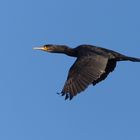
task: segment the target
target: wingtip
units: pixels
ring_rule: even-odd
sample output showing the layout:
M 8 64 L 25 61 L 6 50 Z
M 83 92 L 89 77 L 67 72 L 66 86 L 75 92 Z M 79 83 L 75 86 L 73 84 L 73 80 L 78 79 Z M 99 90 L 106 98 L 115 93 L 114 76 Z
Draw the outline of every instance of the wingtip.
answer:
M 55 93 L 62 96 L 65 96 L 64 98 L 66 99 L 64 100 L 69 100 L 67 99 L 72 100 L 73 98 L 73 96 L 71 94 L 62 92 L 58 93 L 60 92 Z

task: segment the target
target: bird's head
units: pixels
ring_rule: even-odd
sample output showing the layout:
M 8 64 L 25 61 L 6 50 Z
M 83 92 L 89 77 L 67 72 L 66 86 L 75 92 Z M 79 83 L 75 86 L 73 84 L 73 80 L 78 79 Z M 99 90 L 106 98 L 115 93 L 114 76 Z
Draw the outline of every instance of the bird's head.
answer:
M 44 45 L 40 47 L 36 47 L 32 49 L 38 50 L 47 51 L 47 52 L 56 53 L 63 53 L 69 48 L 65 45 L 60 45 L 46 44 L 48 45 Z
M 53 52 L 59 47 L 56 45 L 48 44 L 46 45 L 45 45 L 38 47 L 33 48 L 33 49 L 38 50 L 40 50 L 49 52 Z
M 63 53 L 67 55 L 76 57 L 76 53 L 74 49 L 67 47 L 69 46 L 63 45 L 58 45 L 48 44 L 46 45 L 45 45 L 38 47 L 33 48 L 33 49 L 38 50 L 40 50 L 53 53 Z

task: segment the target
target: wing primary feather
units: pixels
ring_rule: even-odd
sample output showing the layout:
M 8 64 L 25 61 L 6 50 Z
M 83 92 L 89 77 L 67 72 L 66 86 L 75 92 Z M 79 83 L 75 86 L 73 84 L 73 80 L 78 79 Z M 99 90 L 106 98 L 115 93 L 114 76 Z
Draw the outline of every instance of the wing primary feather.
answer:
M 77 79 L 77 83 L 79 84 L 80 91 L 84 90 L 84 87 L 81 83 L 79 79 Z
M 74 91 L 72 85 L 73 84 L 69 85 L 69 90 L 70 88 L 69 92 L 73 97 L 74 95 Z
M 81 90 L 80 85 L 77 79 L 75 82 L 75 85 L 77 89 L 77 93 L 79 93 Z
M 82 80 L 84 79 L 80 79 L 81 84 L 84 86 L 84 89 L 87 85 L 85 81 Z
M 69 97 L 69 94 L 66 93 L 65 95 L 65 99 L 66 101 Z
M 73 92 L 74 96 L 75 96 L 77 92 L 77 89 L 74 82 L 72 85 L 74 93 Z

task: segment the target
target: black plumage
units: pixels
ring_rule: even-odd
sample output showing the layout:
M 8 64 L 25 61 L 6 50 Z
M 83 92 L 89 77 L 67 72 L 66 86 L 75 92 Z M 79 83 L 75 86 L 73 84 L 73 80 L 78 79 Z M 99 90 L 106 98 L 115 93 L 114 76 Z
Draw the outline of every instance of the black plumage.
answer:
M 91 45 L 81 45 L 75 48 L 69 48 L 68 46 L 64 45 L 56 45 L 48 44 L 38 48 L 33 48 L 36 49 L 37 49 L 49 52 L 56 53 L 63 53 L 70 56 L 75 57 L 77 57 L 77 59 L 73 65 L 71 67 L 69 71 L 67 79 L 61 93 L 62 96 L 65 96 L 65 100 L 69 98 L 70 100 L 79 93 L 84 90 L 91 84 L 95 85 L 99 82 L 105 79 L 108 75 L 108 74 L 114 70 L 118 61 L 127 61 L 140 62 L 140 58 L 137 58 L 126 56 L 117 52 L 107 49 Z

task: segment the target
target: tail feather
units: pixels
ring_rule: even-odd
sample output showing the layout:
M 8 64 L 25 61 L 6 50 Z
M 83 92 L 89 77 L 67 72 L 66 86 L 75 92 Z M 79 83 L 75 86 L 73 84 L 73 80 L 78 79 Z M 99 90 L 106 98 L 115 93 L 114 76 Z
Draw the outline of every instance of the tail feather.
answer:
M 140 58 L 131 57 L 127 56 L 123 56 L 123 58 L 122 56 L 120 60 L 123 61 L 127 61 L 140 62 Z

